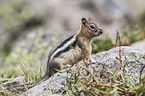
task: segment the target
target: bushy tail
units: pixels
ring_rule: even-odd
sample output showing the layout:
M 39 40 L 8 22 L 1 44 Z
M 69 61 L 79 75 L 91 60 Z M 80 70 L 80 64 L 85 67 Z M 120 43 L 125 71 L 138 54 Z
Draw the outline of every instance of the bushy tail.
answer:
M 30 88 L 31 88 L 36 85 L 42 82 L 43 81 L 47 80 L 49 77 L 48 73 L 47 75 L 46 73 L 44 76 L 34 82 L 30 83 L 23 84 L 21 85 L 17 85 L 6 88 L 8 90 L 12 92 L 20 93 L 25 91 L 29 89 Z

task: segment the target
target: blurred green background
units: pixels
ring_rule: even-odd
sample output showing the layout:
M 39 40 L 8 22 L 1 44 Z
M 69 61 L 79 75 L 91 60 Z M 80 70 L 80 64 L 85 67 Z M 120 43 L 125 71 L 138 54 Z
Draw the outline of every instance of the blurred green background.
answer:
M 121 35 L 122 45 L 127 45 L 132 46 L 145 51 L 145 2 L 144 0 L 138 0 L 134 1 L 130 0 L 74 0 L 34 0 L 0 0 L 0 77 L 7 78 L 16 77 L 20 75 L 26 76 L 28 75 L 37 78 L 41 77 L 45 73 L 46 69 L 47 56 L 52 48 L 61 40 L 62 40 L 69 35 L 74 33 L 78 29 L 81 22 L 81 18 L 83 17 L 87 18 L 90 17 L 101 25 L 104 31 L 104 34 L 94 39 L 94 43 L 92 44 L 93 48 L 93 53 L 95 53 L 109 49 L 115 47 L 116 30 L 120 32 Z

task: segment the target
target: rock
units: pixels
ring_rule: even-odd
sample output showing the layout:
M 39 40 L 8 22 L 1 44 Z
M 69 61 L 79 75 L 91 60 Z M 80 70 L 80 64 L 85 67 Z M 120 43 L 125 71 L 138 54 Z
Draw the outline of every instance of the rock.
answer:
M 0 78 L 0 85 L 1 83 L 4 87 L 8 87 L 13 86 L 19 84 L 23 84 L 24 77 L 22 76 L 18 76 L 20 77 L 17 77 L 13 79 L 12 78 L 10 79 Z
M 0 83 L 3 83 L 8 81 L 12 79 L 0 78 Z
M 85 62 L 79 62 L 79 63 L 74 65 L 74 66 L 69 69 L 70 66 L 69 65 L 62 69 L 61 72 L 56 73 L 53 77 L 51 77 L 47 80 L 36 86 L 23 93 L 22 95 L 27 96 L 32 96 L 49 95 L 58 96 L 62 94 L 68 96 L 69 94 L 69 88 L 72 88 L 75 92 L 75 88 L 71 86 L 69 86 L 69 80 L 71 80 L 71 83 L 76 84 L 76 87 L 78 87 L 78 90 L 85 90 L 84 86 L 82 84 L 79 88 L 77 85 L 77 84 L 81 84 L 81 82 L 77 81 L 76 80 L 73 76 L 75 75 L 79 76 L 78 78 L 82 80 L 85 79 L 78 75 L 78 71 L 77 67 L 78 65 L 79 69 L 82 73 L 82 75 L 87 76 L 88 72 L 84 63 Z M 109 51 L 101 52 L 93 56 L 93 59 L 97 61 L 93 64 L 91 66 L 91 63 L 88 67 L 91 73 L 95 78 L 95 79 L 98 83 L 101 82 L 108 82 L 109 79 L 104 76 L 106 75 L 101 76 L 101 72 L 105 71 L 104 72 L 105 74 L 111 78 L 116 74 L 117 79 L 115 80 L 119 80 L 121 79 L 119 73 L 120 66 L 119 53 L 119 47 L 115 47 L 117 48 L 110 49 Z M 139 73 L 145 63 L 145 58 L 143 58 L 145 55 L 145 54 L 143 51 L 136 49 L 132 47 L 126 46 L 121 46 L 121 53 L 122 67 L 122 72 L 124 72 L 124 76 L 131 79 L 131 83 L 130 86 L 139 83 Z M 72 74 L 69 73 L 67 74 L 66 70 L 68 70 L 72 72 Z M 141 73 L 145 74 L 145 70 Z M 94 74 L 94 69 L 95 71 L 96 74 Z M 78 82 L 79 83 L 74 83 L 74 82 Z M 86 87 L 89 88 L 91 87 Z M 81 71 L 82 70 L 84 71 Z M 129 74 L 131 75 L 128 75 Z M 68 78 L 70 79 L 67 79 Z
M 37 32 L 31 32 L 25 35 L 20 38 L 16 42 L 15 46 L 10 54 L 5 58 L 3 62 L 3 66 L 1 68 L 0 66 L 1 74 L 4 74 L 5 71 L 2 70 L 6 70 L 10 71 L 8 75 L 9 75 L 9 77 L 13 76 L 13 74 L 17 75 L 15 76 L 22 75 L 22 71 L 21 73 L 20 68 L 22 68 L 23 62 L 25 66 L 26 65 L 33 66 L 33 68 L 36 68 L 37 65 L 42 64 L 41 66 L 45 67 L 47 65 L 47 61 L 48 55 L 50 51 L 59 41 L 64 39 L 71 32 L 67 32 L 67 34 L 63 34 L 63 32 L 53 32 L 40 29 L 38 30 L 33 30 Z M 36 64 L 32 63 L 34 62 L 38 64 Z M 26 64 L 25 62 L 26 60 Z M 45 69 L 43 70 L 45 71 Z M 9 68 L 11 69 L 8 69 Z M 32 72 L 32 69 L 31 70 Z
M 139 41 L 132 44 L 131 45 L 132 47 L 145 51 L 145 40 L 141 41 Z

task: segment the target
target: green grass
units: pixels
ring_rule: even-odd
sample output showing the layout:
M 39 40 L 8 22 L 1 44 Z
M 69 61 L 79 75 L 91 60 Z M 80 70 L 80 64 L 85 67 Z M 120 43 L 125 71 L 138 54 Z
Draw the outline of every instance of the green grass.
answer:
M 77 68 L 75 70 L 70 68 L 69 69 L 67 72 L 69 75 L 67 75 L 67 80 L 66 78 L 67 84 L 66 83 L 67 88 L 67 91 L 70 96 L 82 96 L 80 95 L 89 96 L 122 96 L 120 95 L 127 96 L 144 96 L 145 92 L 145 73 L 142 72 L 144 71 L 141 71 L 145 69 L 145 65 L 143 66 L 141 70 L 138 67 L 137 72 L 139 76 L 140 73 L 140 77 L 136 76 L 129 71 L 126 67 L 129 64 L 127 63 L 123 63 L 121 58 L 117 58 L 115 59 L 119 60 L 122 67 L 119 68 L 121 69 L 116 68 L 115 71 L 111 70 L 110 70 L 102 64 L 97 65 L 96 67 L 90 66 L 85 62 L 84 63 L 85 67 L 79 66 L 76 63 Z M 97 69 L 95 68 L 99 66 L 103 66 L 103 70 Z M 88 74 L 83 75 L 84 72 L 87 72 Z M 103 81 L 104 78 L 108 79 L 106 80 L 108 81 Z M 138 61 L 137 58 L 136 61 Z M 103 80 L 102 78 L 103 76 Z
M 128 45 L 128 46 L 135 42 L 142 40 L 144 40 L 145 38 L 145 27 L 144 29 L 143 25 L 138 24 L 136 25 L 132 25 L 128 26 L 123 30 L 121 31 L 123 32 L 119 32 L 121 36 L 120 39 L 121 37 L 121 45 L 124 46 Z M 102 51 L 106 51 L 110 49 L 116 47 L 114 46 L 119 46 L 119 44 L 114 44 L 111 40 L 107 34 L 106 33 L 105 38 L 99 39 L 94 40 L 92 44 L 93 50 L 92 49 L 93 53 L 101 52 Z M 115 35 L 117 32 L 116 30 L 116 32 Z M 116 37 L 117 39 L 117 36 Z
M 92 51 L 93 53 L 97 53 L 102 51 L 106 51 L 114 47 L 114 45 L 111 41 L 111 40 L 107 34 L 105 37 L 106 38 L 101 39 L 97 39 L 93 41 L 92 45 L 93 49 Z

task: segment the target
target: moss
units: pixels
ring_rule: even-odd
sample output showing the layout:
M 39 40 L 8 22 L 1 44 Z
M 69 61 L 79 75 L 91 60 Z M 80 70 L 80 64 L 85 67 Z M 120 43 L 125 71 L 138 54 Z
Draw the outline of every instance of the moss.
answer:
M 32 30 L 36 32 L 34 34 L 33 32 L 27 35 L 20 39 L 16 42 L 15 47 L 12 52 L 11 52 L 9 56 L 5 57 L 3 61 L 0 65 L 0 69 L 1 77 L 5 77 L 9 78 L 13 76 L 16 76 L 14 77 L 21 75 L 21 76 L 25 74 L 22 73 L 25 73 L 26 77 L 29 76 L 29 77 L 33 77 L 33 79 L 36 79 L 37 75 L 39 77 L 41 77 L 41 73 L 45 72 L 46 70 L 47 61 L 48 55 L 53 46 L 55 46 L 59 41 L 59 40 L 64 38 L 64 36 L 60 36 L 60 34 L 51 36 L 49 35 L 53 35 L 50 32 L 48 33 L 43 30 Z M 42 72 L 38 72 L 39 68 L 43 69 Z M 30 75 L 30 74 L 31 71 L 33 73 L 36 75 L 34 76 Z M 25 68 L 24 69 L 24 65 L 30 65 Z M 34 71 L 32 69 L 38 69 Z M 28 71 L 27 68 L 30 68 Z M 37 74 L 35 74 L 35 73 L 39 73 Z M 5 74 L 8 73 L 10 74 Z M 26 74 L 27 72 L 27 76 Z M 59 38 L 61 39 L 58 39 Z
M 121 41 L 121 45 L 130 45 L 135 42 L 142 40 L 145 38 L 145 31 L 143 27 L 139 24 L 137 25 L 133 25 L 127 26 L 121 33 L 120 31 Z M 97 39 L 93 41 L 92 45 L 93 49 L 93 53 L 95 53 L 108 50 L 114 47 L 115 47 L 116 44 L 113 43 L 109 37 L 107 33 L 105 37 L 101 39 Z M 118 44 L 117 46 L 119 46 Z
M 93 41 L 92 46 L 93 48 L 92 52 L 95 53 L 103 51 L 109 50 L 109 49 L 114 47 L 112 42 L 111 41 L 111 40 L 107 34 L 103 39 L 97 39 Z
M 144 39 L 145 37 L 145 31 L 138 25 L 134 26 L 127 26 L 123 31 L 122 33 L 121 31 L 122 45 L 129 45 L 133 43 Z

